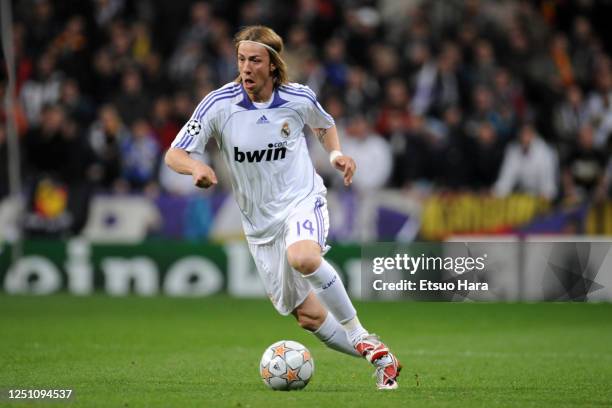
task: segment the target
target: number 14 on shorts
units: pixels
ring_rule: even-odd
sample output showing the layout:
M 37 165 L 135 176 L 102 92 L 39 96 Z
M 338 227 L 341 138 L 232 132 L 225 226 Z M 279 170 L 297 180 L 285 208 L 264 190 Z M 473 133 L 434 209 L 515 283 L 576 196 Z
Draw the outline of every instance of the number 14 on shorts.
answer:
M 307 230 L 312 237 L 314 234 L 314 230 L 312 222 L 308 219 L 307 219 L 302 222 L 298 221 L 296 222 L 297 230 L 297 235 L 300 237 L 303 230 L 306 235 L 307 231 L 306 233 Z

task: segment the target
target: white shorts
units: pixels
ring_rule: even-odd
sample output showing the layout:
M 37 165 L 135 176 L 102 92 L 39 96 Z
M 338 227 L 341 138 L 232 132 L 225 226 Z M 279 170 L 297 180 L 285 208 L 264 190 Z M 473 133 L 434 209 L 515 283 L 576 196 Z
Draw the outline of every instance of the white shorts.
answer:
M 324 255 L 329 249 L 326 242 L 329 226 L 329 219 L 325 197 L 318 195 L 307 198 L 292 212 L 285 222 L 284 228 L 275 239 L 265 244 L 249 244 L 249 248 L 267 293 L 277 311 L 283 315 L 288 315 L 298 306 L 302 304 L 312 289 L 307 281 L 303 278 L 301 273 L 293 269 L 288 263 L 286 251 L 291 244 L 303 240 L 311 240 L 317 242 L 320 246 Z

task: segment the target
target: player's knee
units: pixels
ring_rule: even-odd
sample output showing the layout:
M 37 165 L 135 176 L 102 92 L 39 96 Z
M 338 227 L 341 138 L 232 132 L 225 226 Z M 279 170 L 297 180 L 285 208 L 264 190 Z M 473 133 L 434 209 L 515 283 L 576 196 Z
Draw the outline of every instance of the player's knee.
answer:
M 317 253 L 307 253 L 294 251 L 287 254 L 289 263 L 291 267 L 303 274 L 307 274 L 312 273 L 317 270 L 321 263 L 321 255 Z

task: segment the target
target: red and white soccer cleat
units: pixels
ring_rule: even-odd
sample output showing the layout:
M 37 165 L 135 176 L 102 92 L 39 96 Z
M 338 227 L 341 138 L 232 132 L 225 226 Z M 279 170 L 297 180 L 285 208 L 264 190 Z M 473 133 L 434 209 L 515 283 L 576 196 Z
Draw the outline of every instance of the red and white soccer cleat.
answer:
M 375 372 L 377 387 L 380 390 L 392 390 L 398 388 L 397 378 L 399 375 L 402 367 L 401 364 L 391 352 L 373 362 L 377 367 Z
M 397 380 L 402 367 L 396 357 L 391 353 L 386 345 L 374 334 L 369 334 L 360 338 L 355 345 L 355 350 L 376 367 L 375 375 L 377 379 L 377 389 L 395 389 L 398 387 Z
M 381 342 L 377 335 L 373 334 L 366 334 L 360 338 L 354 346 L 357 352 L 365 358 L 371 363 L 374 364 L 374 361 L 380 358 L 389 353 L 389 350 L 384 343 Z

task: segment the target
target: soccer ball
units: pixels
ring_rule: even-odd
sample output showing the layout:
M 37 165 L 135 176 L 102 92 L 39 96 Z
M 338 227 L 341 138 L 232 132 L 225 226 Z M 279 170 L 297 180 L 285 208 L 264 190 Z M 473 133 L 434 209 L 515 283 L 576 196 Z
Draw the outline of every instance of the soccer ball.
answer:
M 262 380 L 268 387 L 274 390 L 296 390 L 303 389 L 309 382 L 314 372 L 314 362 L 308 349 L 298 342 L 286 340 L 281 340 L 267 347 L 262 356 L 259 369 Z

